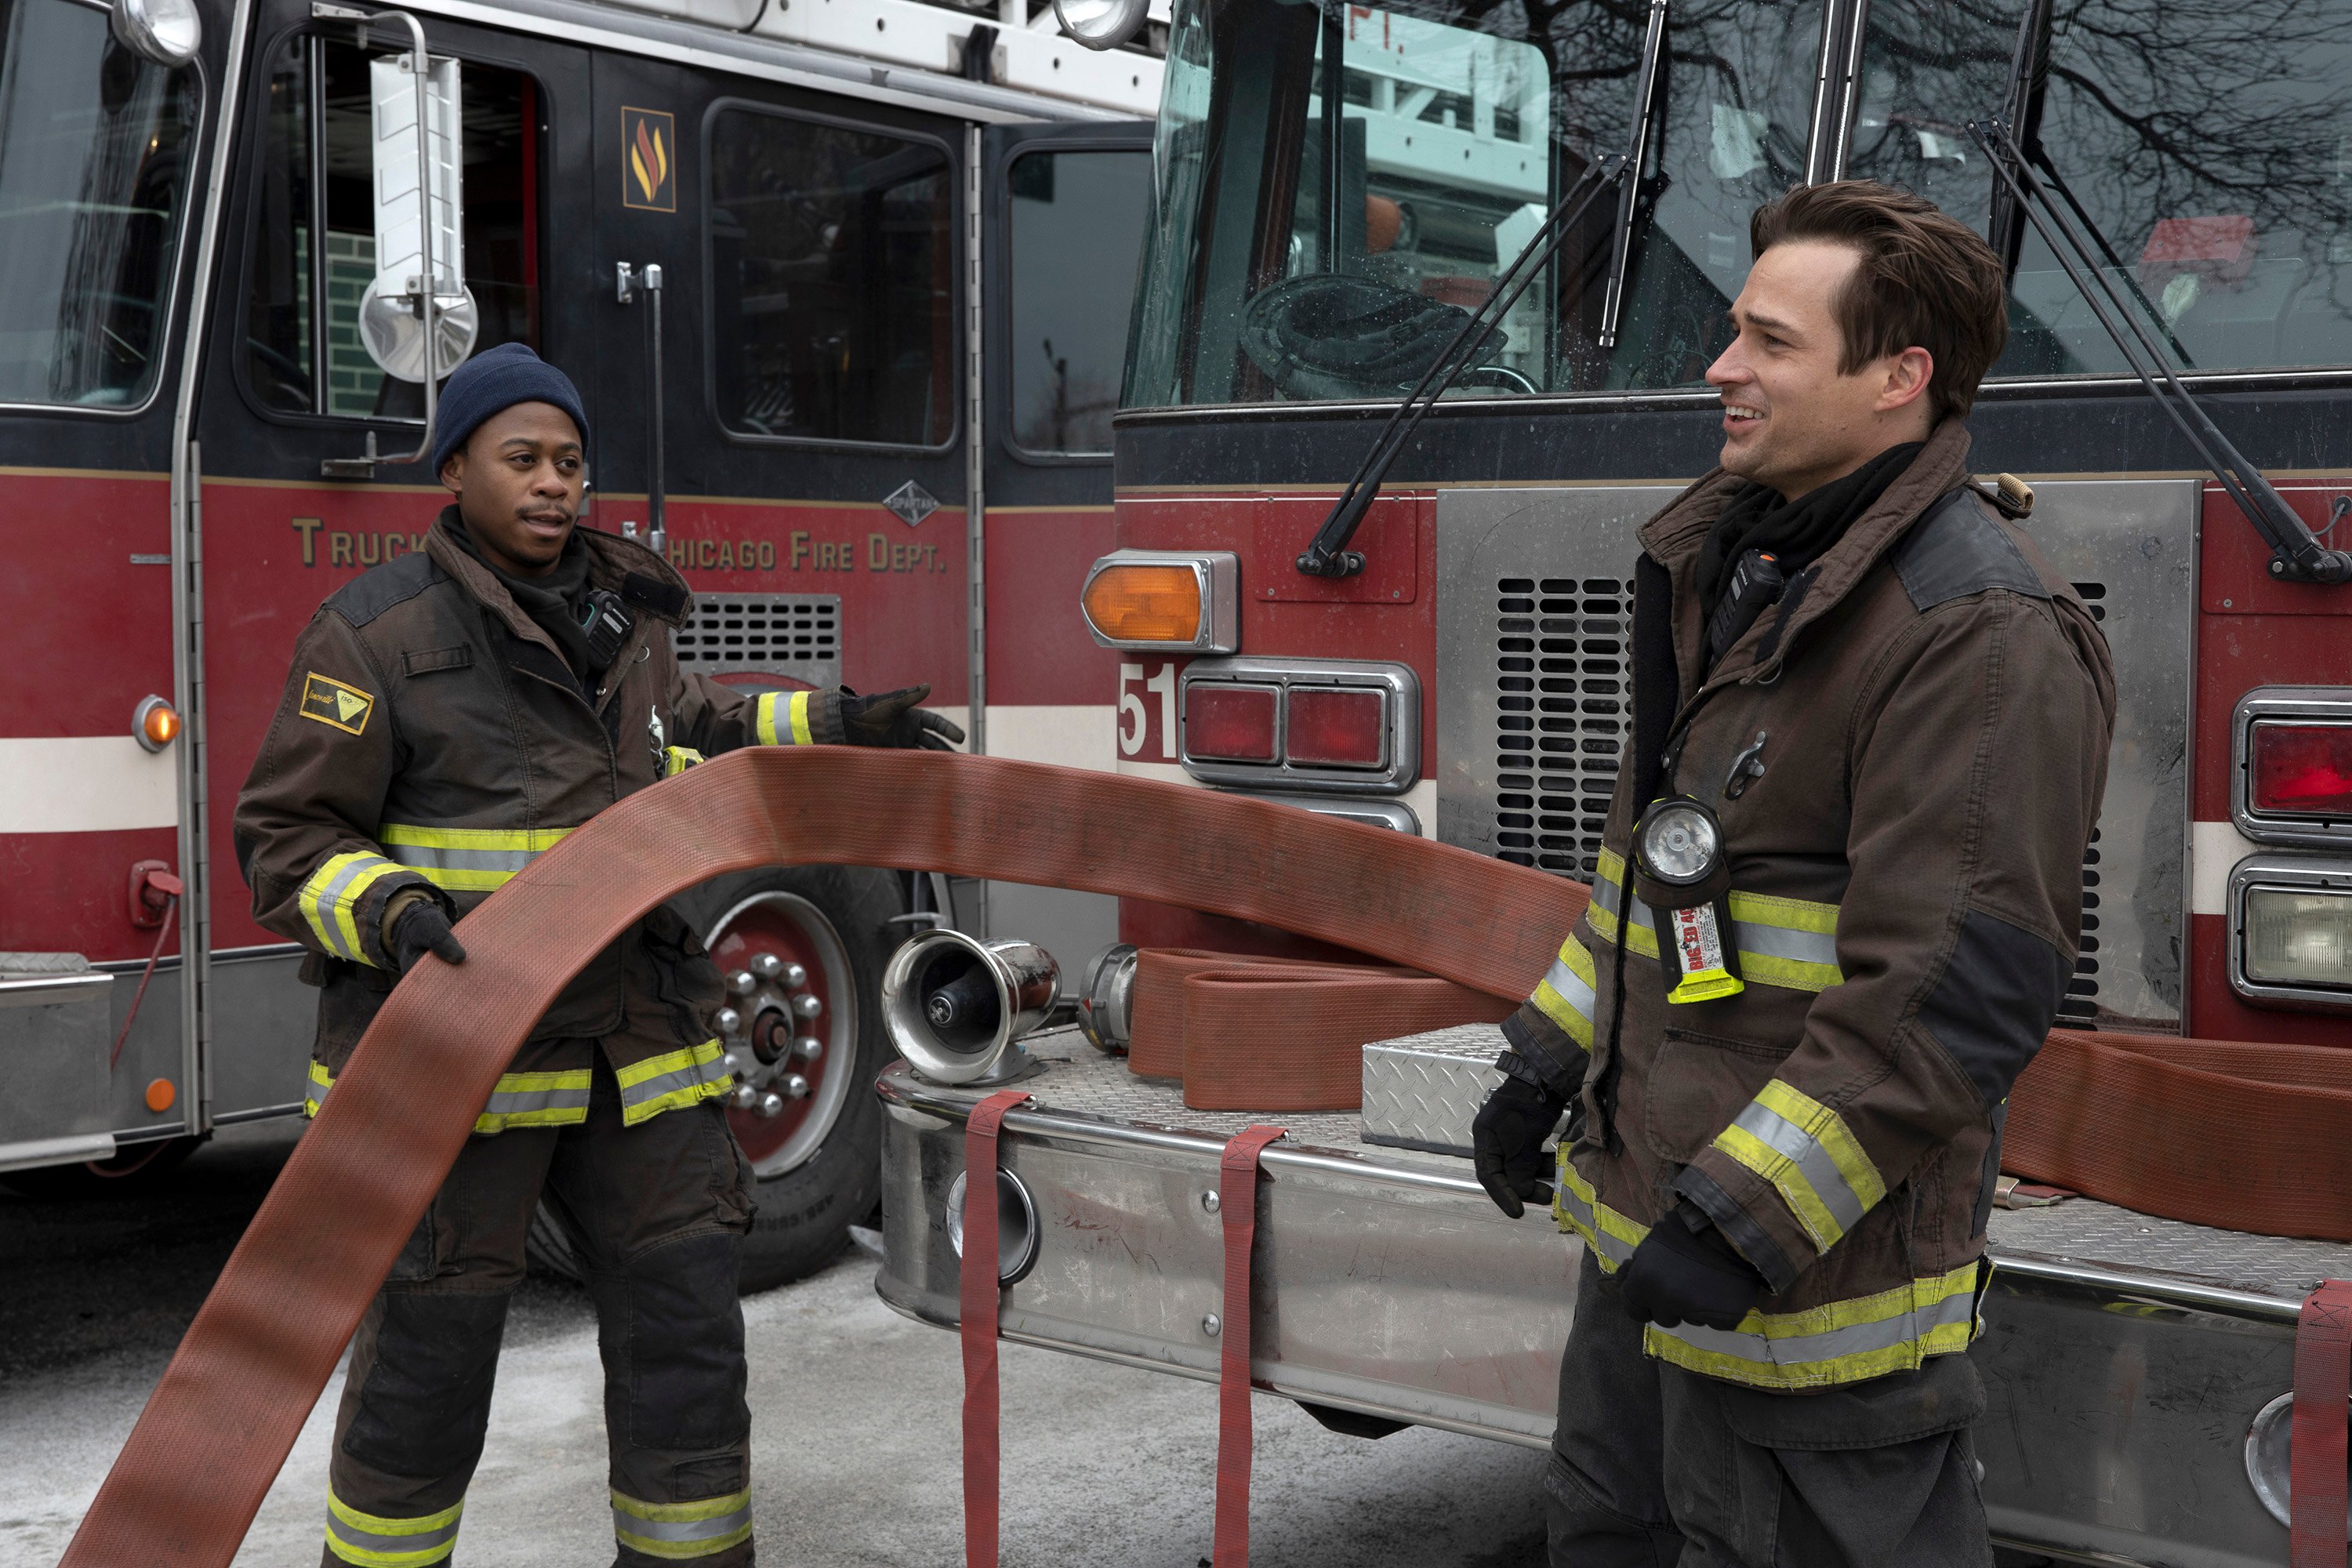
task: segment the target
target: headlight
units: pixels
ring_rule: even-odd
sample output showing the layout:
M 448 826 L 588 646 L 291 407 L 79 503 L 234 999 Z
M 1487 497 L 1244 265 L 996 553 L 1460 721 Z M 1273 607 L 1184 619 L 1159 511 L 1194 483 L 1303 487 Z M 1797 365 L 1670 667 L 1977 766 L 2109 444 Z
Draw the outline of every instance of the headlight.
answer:
M 2256 856 L 2241 862 L 2231 872 L 2229 901 L 2232 923 L 2231 976 L 2234 989 L 2250 1000 L 2277 1005 L 2329 1010 L 2352 1010 L 2352 861 L 2286 856 Z

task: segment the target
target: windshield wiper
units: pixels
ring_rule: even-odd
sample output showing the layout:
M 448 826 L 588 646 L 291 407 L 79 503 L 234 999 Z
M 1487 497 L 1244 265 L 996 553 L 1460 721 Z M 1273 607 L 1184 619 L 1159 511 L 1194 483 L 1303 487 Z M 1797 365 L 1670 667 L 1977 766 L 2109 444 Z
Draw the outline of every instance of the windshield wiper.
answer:
M 1431 407 L 1483 351 L 1490 335 L 1582 218 L 1595 198 L 1622 176 L 1624 155 L 1612 153 L 1587 165 L 1523 250 L 1497 279 L 1493 289 L 1392 412 L 1360 468 L 1305 551 L 1295 559 L 1297 572 L 1309 575 L 1341 578 L 1363 571 L 1364 555 L 1346 548 L 1379 493 L 1383 476 Z
M 1640 164 L 1654 122 L 1658 81 L 1664 64 L 1668 0 L 1652 0 L 1639 71 L 1631 153 L 1611 153 L 1586 165 L 1512 263 L 1498 275 L 1487 298 L 1393 411 L 1368 454 L 1295 566 L 1301 574 L 1338 578 L 1361 572 L 1365 557 L 1347 548 L 1378 495 L 1384 477 L 1427 413 L 1483 350 L 1486 339 L 1575 229 L 1601 193 L 1623 181 L 1610 247 L 1610 264 L 1599 342 L 1612 347 L 1632 252 Z
M 1622 311 L 1624 286 L 1631 266 L 1641 182 L 1640 174 L 1654 119 L 1665 48 L 1669 0 L 1651 0 L 1638 87 L 1633 133 L 1628 153 L 1629 173 L 1622 185 L 1610 249 L 1610 267 L 1605 284 L 1602 309 L 1596 341 L 1601 349 L 1614 349 Z
M 2032 226 L 2136 375 L 2209 468 L 2227 494 L 2272 550 L 2270 574 L 2281 580 L 2332 584 L 2352 581 L 2352 554 L 2322 545 L 2262 473 L 2230 441 L 2187 388 L 2158 343 L 2109 275 L 2093 258 L 2093 247 L 2053 195 L 2050 185 L 2018 144 L 2006 119 L 1971 121 L 1968 131 L 1984 151 L 2015 211 Z
M 2095 245 L 2108 269 L 2123 280 L 2147 320 L 2156 322 L 2181 366 L 2195 369 L 2193 359 L 2056 167 L 2041 139 L 2040 128 L 2045 104 L 2053 0 L 2031 0 L 2021 20 L 2004 103 L 1999 116 L 2008 126 L 2021 157 L 2031 162 L 2045 184 L 2065 203 L 2074 220 Z M 1994 186 L 1987 236 L 2004 264 L 2005 275 L 2013 278 L 2020 263 L 2027 218 L 2024 205 L 2005 186 Z

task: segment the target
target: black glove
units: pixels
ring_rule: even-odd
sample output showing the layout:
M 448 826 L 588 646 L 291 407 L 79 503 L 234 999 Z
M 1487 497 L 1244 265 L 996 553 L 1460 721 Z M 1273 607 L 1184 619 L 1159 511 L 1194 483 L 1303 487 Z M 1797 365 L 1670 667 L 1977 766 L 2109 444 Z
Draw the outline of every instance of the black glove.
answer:
M 1477 1178 L 1497 1207 L 1510 1218 L 1521 1217 L 1525 1204 L 1549 1205 L 1553 1189 L 1546 1179 L 1551 1164 L 1542 1149 L 1568 1103 L 1546 1089 L 1507 1074 L 1481 1107 L 1473 1122 L 1474 1166 Z
M 950 751 L 966 738 L 963 730 L 943 715 L 918 706 L 931 693 L 929 685 L 917 685 L 874 696 L 862 696 L 845 687 L 840 689 L 839 712 L 846 742 L 851 744 Z
M 1671 1328 L 1685 1321 L 1720 1330 L 1734 1329 L 1764 1294 L 1766 1282 L 1760 1273 L 1741 1256 L 1696 1206 L 1683 1201 L 1654 1226 L 1618 1275 L 1626 1310 L 1635 1320 Z
M 390 945 L 400 974 L 407 974 L 427 952 L 449 964 L 464 963 L 467 952 L 454 934 L 451 924 L 438 905 L 427 899 L 412 904 L 397 917 L 392 929 Z

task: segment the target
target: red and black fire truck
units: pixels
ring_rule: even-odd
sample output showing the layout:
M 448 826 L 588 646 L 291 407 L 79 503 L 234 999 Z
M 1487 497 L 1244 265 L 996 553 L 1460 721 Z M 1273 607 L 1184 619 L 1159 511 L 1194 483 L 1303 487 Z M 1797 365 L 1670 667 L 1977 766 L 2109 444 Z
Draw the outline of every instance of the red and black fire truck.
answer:
M 1748 214 L 1793 184 L 1857 176 L 1898 182 L 1987 230 L 2013 267 L 2010 342 L 1974 410 L 1974 467 L 2031 484 L 2031 531 L 2099 617 L 2114 654 L 2120 706 L 2103 811 L 2082 870 L 2084 936 L 2061 1025 L 2217 1040 L 2352 1046 L 2352 587 L 2343 581 L 2352 489 L 2352 12 L 2341 0 L 2181 5 L 2142 0 L 1573 0 L 1545 5 L 1410 0 L 1381 7 L 1178 0 L 1156 142 L 1157 198 L 1115 437 L 1117 544 L 1090 577 L 1086 606 L 1118 667 L 1121 771 L 1288 801 L 1589 882 L 1627 729 L 1634 529 L 1716 459 L 1720 407 L 1703 380 L 1749 263 Z M 1177 1089 L 1065 1038 L 1030 1041 L 1029 1102 L 1003 1116 L 999 1202 L 1003 1336 L 1201 1379 L 1218 1376 L 1225 1246 L 1216 1213 L 1223 1141 L 1255 1120 L 1291 1129 L 1265 1152 L 1249 1381 L 1365 1436 L 1416 1423 L 1543 1447 L 1575 1290 L 1571 1249 L 1544 1215 L 1506 1221 L 1472 1180 L 1465 1144 L 1500 1034 L 1485 1025 L 1367 1049 L 1361 1115 L 1262 1116 L 1188 1110 Z M 2352 1247 L 2190 1226 L 2082 1198 L 1995 1210 L 1978 1351 L 1994 1405 L 1977 1434 L 1996 1535 L 2065 1561 L 2217 1567 L 2287 1560 L 2287 1417 L 2296 1310 L 2319 1279 L 2352 1277 Z M 965 1118 L 984 1090 L 898 1068 L 887 1077 L 885 1300 L 923 1321 L 957 1322 Z M 1121 936 L 1143 947 L 1276 952 L 1278 932 L 1130 903 Z M 1121 965 L 1110 962 L 1090 993 L 1115 1034 Z
M 300 1111 L 315 994 L 297 982 L 299 952 L 252 924 L 227 820 L 278 696 L 291 640 L 323 598 L 366 568 L 417 548 L 441 499 L 415 453 L 427 444 L 426 312 L 443 374 L 468 352 L 519 340 L 567 369 L 583 388 L 592 424 L 590 526 L 656 540 L 697 591 L 680 661 L 749 686 L 928 684 L 982 750 L 1107 768 L 1116 680 L 1066 607 L 1109 537 L 1109 427 L 1149 191 L 1147 125 L 1162 74 L 1150 35 L 1108 53 L 1073 44 L 1045 5 L 754 0 L 426 0 L 404 8 L 286 0 L 0 0 L 0 501 L 15 552 L 0 589 L 0 1170 L 45 1189 L 160 1171 L 220 1125 Z M 889 1058 L 872 1001 L 879 963 L 912 928 L 1006 915 L 1077 959 L 1113 934 L 1109 901 L 835 867 L 730 877 L 685 902 L 730 975 L 738 1132 L 763 1183 L 747 1283 L 771 1283 L 828 1256 L 875 1204 L 880 1118 L 865 1087 Z

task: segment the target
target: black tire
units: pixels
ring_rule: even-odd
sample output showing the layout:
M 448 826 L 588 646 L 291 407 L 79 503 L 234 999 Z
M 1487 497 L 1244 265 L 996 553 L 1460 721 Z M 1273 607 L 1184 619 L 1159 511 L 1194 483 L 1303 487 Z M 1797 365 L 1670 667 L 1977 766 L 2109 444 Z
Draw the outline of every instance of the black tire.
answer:
M 743 1248 L 740 1289 L 747 1293 L 773 1288 L 812 1274 L 837 1258 L 850 1244 L 849 1226 L 866 1222 L 879 1205 L 882 1109 L 871 1088 L 876 1077 L 896 1058 L 881 1023 L 878 981 L 890 955 L 914 927 L 892 921 L 908 909 L 902 874 L 856 868 L 814 866 L 764 868 L 716 879 L 671 901 L 698 936 L 718 949 L 720 923 L 750 900 L 778 894 L 764 909 L 814 910 L 839 940 L 836 960 L 845 967 L 856 1001 L 855 1020 L 844 1025 L 834 1010 L 824 1071 L 849 1070 L 837 1083 L 819 1077 L 815 1100 L 839 1096 L 819 1141 L 783 1169 L 773 1168 L 788 1150 L 768 1151 L 753 1190 L 758 1210 Z M 535 1264 L 574 1280 L 583 1277 L 567 1236 L 543 1205 L 532 1221 L 528 1247 Z M 766 1131 L 749 1112 L 730 1110 L 749 1163 Z

